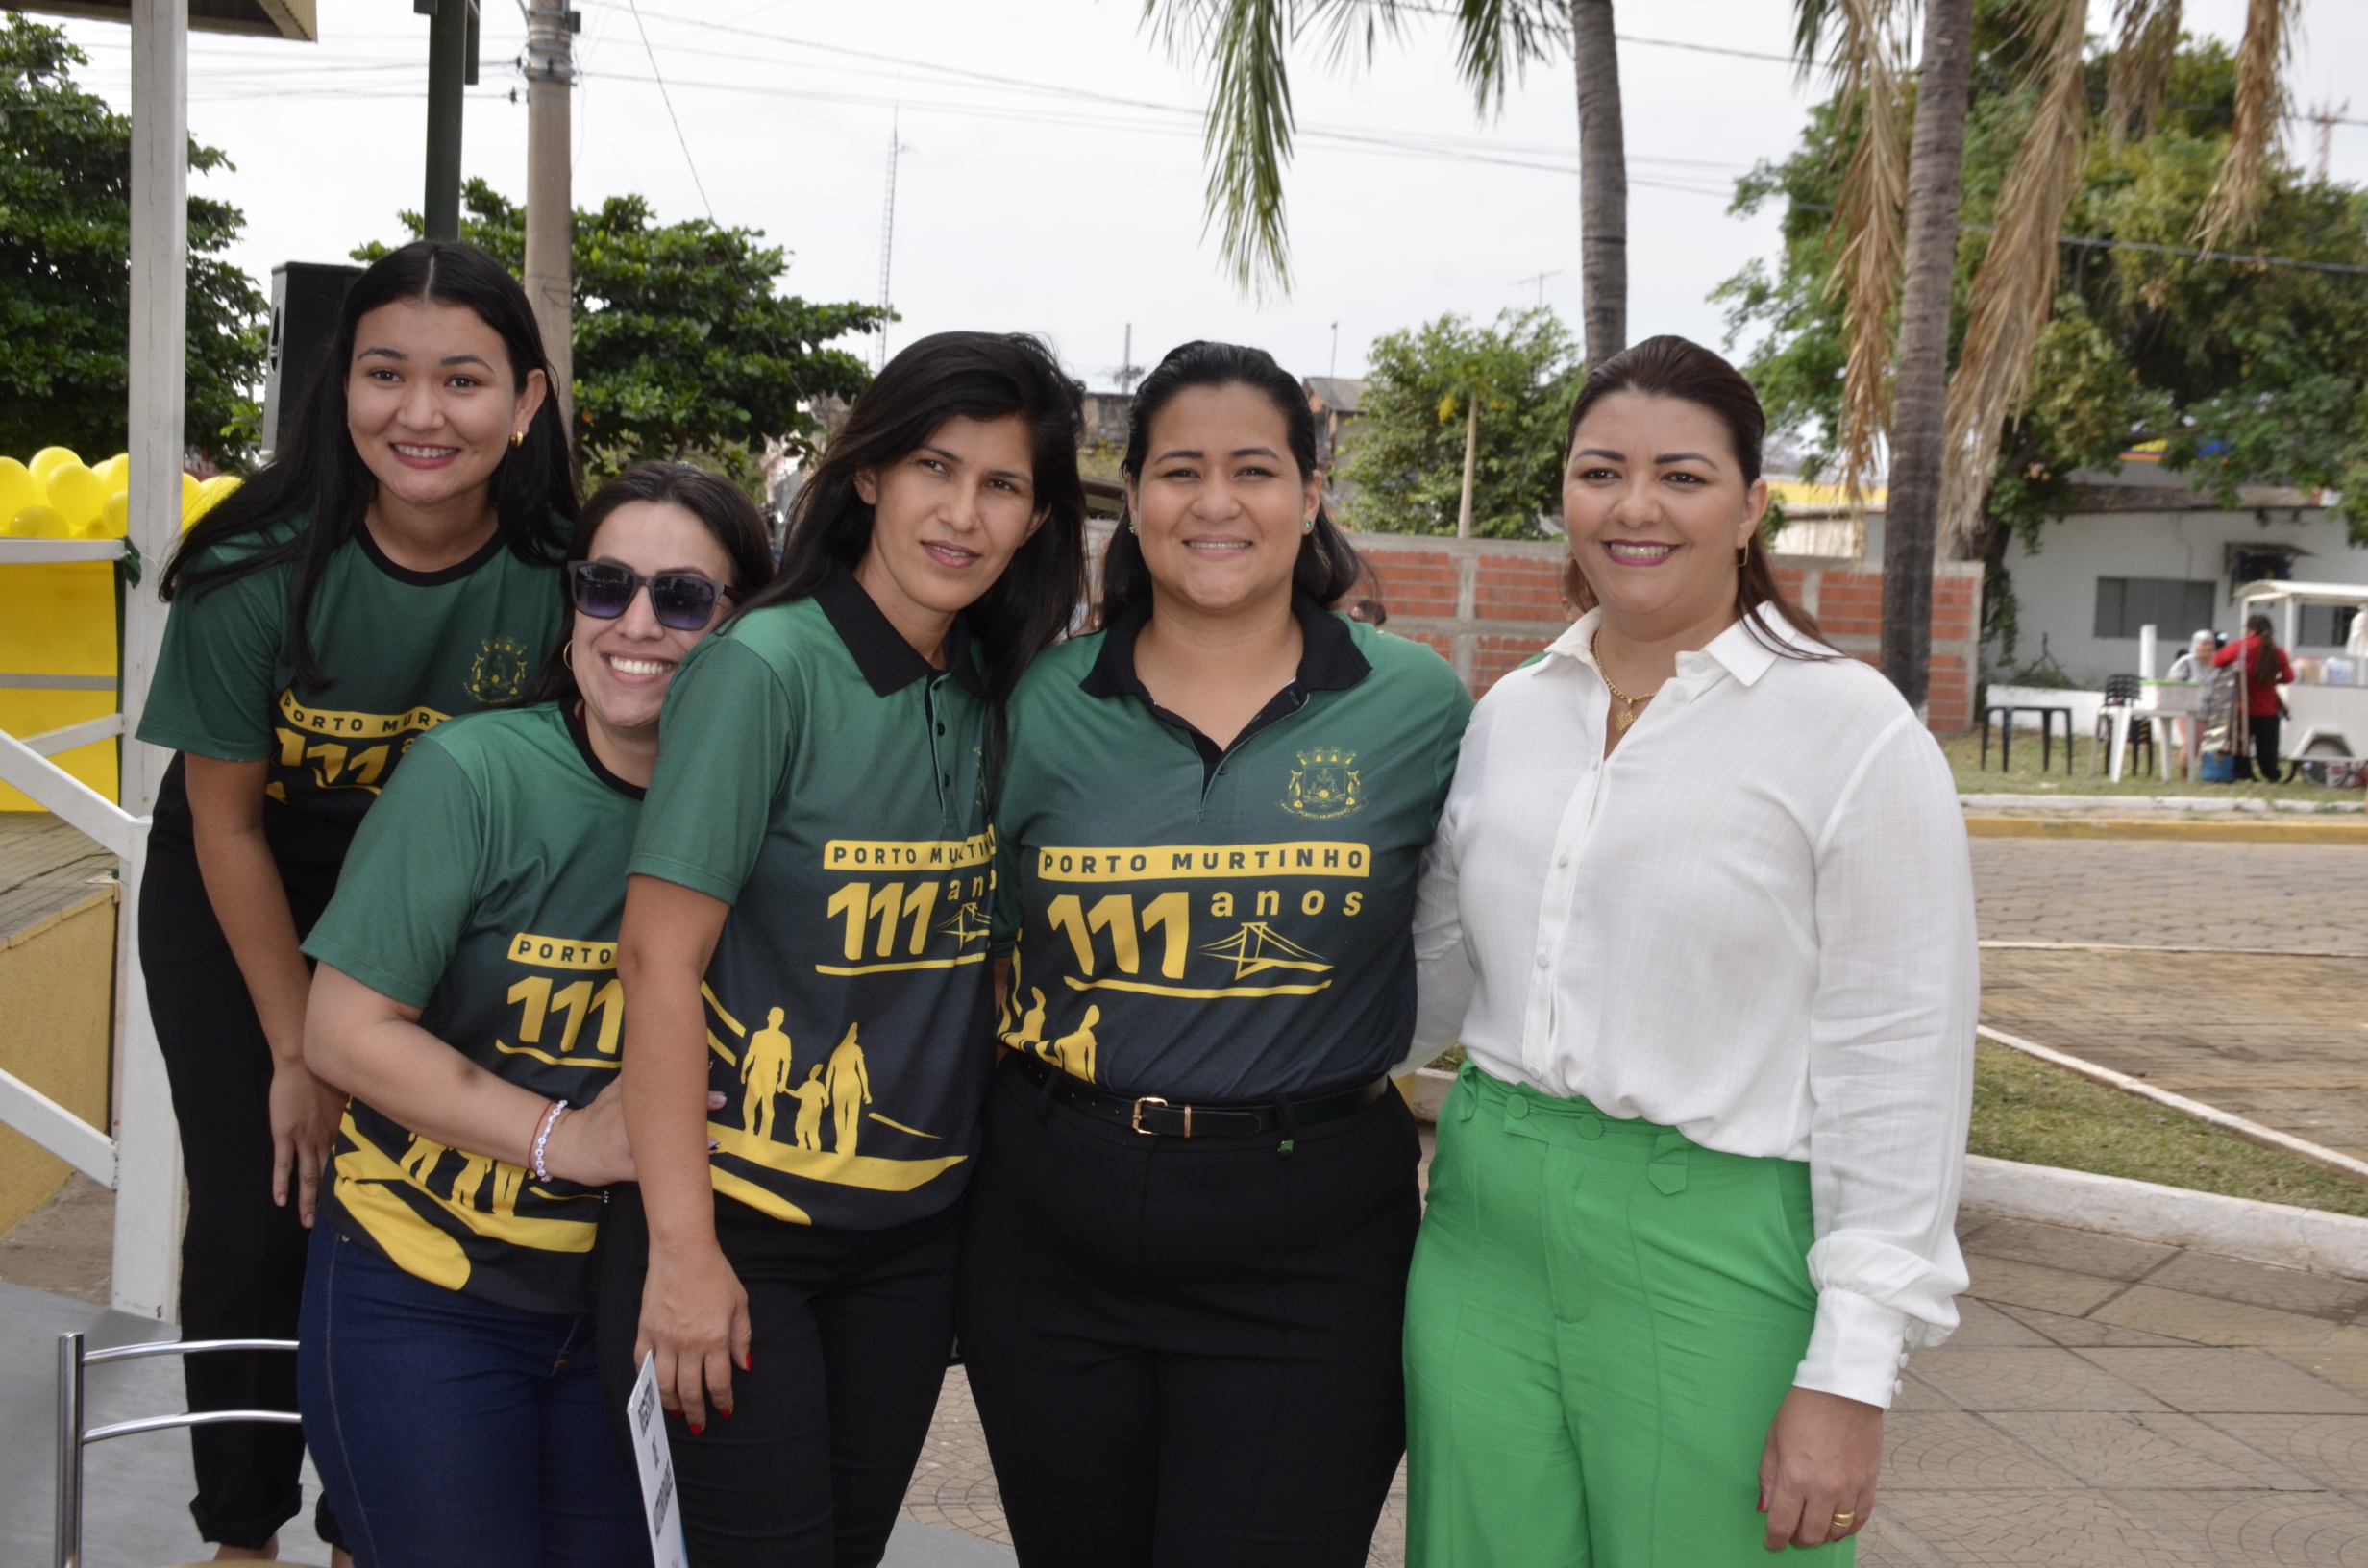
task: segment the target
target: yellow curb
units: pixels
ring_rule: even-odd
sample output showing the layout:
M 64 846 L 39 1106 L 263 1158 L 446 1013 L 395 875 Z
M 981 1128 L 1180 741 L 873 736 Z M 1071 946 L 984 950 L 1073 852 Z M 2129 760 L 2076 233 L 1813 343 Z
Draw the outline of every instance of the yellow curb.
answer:
M 1964 821 L 1969 837 L 2079 839 L 2085 840 L 2171 841 L 2306 845 L 2368 845 L 2368 821 L 2155 821 L 2128 818 L 2070 819 L 1968 814 Z

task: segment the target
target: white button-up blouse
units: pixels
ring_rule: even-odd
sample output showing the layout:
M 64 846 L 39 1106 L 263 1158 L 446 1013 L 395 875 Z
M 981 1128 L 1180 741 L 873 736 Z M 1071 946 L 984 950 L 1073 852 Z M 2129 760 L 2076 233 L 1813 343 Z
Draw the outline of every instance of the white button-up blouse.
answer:
M 1950 772 L 1936 744 L 1880 673 L 1855 660 L 1781 658 L 1739 623 L 1677 667 L 1610 758 L 1602 756 L 1609 695 L 1589 650 L 1599 614 L 1590 612 L 1532 664 L 1504 676 L 1476 708 L 1418 899 L 1418 1061 L 1458 1041 L 1481 1070 L 1558 1097 L 1584 1096 L 1609 1115 L 1671 1125 L 1712 1150 L 1809 1163 L 1817 1237 L 1807 1258 L 1819 1307 L 1795 1384 L 1888 1408 L 1908 1345 L 1936 1345 L 1957 1324 L 1954 1296 L 1969 1284 L 1953 1231 L 1970 1104 L 1979 969 L 1968 845 Z M 1814 647 L 1767 610 L 1760 625 L 1804 648 Z

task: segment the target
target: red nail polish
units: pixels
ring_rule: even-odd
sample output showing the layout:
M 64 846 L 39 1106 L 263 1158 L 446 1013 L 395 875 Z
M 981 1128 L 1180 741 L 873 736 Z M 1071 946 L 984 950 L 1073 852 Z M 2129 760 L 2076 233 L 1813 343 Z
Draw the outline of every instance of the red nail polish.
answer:
M 702 1434 L 703 1429 L 701 1425 L 695 1424 L 688 1425 L 688 1430 L 691 1435 L 696 1436 Z
M 752 1349 L 744 1353 L 742 1367 L 743 1371 L 752 1371 Z
M 720 1415 L 727 1420 L 730 1419 L 734 1410 L 727 1409 L 719 1411 Z

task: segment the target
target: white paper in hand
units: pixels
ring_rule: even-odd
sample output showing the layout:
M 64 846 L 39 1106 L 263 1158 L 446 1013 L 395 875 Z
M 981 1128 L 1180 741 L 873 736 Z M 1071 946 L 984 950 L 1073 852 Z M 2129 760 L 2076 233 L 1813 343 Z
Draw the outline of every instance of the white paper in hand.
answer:
M 656 1381 L 654 1353 L 646 1354 L 629 1403 L 629 1421 L 655 1568 L 687 1568 L 687 1556 L 662 1406 Z

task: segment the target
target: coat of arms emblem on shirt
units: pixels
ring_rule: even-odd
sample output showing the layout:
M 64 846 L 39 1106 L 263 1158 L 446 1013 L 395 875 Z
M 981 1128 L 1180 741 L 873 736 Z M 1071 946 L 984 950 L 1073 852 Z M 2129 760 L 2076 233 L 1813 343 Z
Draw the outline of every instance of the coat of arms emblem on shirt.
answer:
M 1282 804 L 1286 811 L 1306 818 L 1320 820 L 1340 818 L 1357 811 L 1363 803 L 1359 774 L 1355 768 L 1356 752 L 1331 747 L 1321 747 L 1296 754 L 1297 766 L 1292 771 Z
M 465 686 L 471 696 L 480 702 L 490 703 L 514 699 L 525 692 L 532 672 L 530 655 L 525 646 L 508 638 L 486 638 L 473 662 Z

